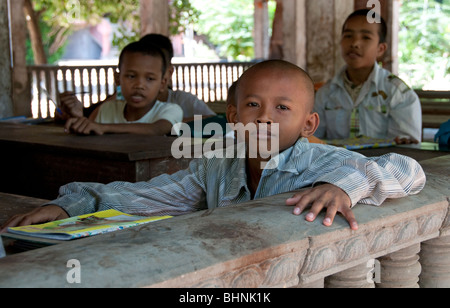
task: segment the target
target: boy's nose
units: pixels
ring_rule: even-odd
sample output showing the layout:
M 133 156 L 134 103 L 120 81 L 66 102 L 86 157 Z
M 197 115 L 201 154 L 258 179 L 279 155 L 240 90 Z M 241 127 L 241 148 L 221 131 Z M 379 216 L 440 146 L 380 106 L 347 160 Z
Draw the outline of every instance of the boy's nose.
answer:
M 144 88 L 144 84 L 143 80 L 139 79 L 136 79 L 136 80 L 133 86 L 136 89 L 140 89 Z
M 357 38 L 355 38 L 351 43 L 351 47 L 354 48 L 359 48 L 360 46 L 360 40 Z
M 269 113 L 264 112 L 259 115 L 256 120 L 257 124 L 272 124 L 273 122 L 272 118 Z

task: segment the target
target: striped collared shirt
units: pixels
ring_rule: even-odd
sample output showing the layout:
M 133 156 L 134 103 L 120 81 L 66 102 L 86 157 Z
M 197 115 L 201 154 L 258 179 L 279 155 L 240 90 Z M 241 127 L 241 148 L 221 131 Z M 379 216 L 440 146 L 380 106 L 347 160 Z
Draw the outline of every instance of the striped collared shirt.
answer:
M 181 215 L 200 210 L 228 206 L 251 200 L 252 196 L 247 184 L 246 165 L 246 158 L 220 158 L 215 151 L 191 162 L 189 168 L 170 175 L 162 175 L 145 182 L 132 183 L 122 182 L 114 182 L 109 184 L 89 183 L 71 183 L 60 188 L 60 198 L 49 203 L 61 206 L 70 216 L 74 216 L 109 209 L 116 209 L 127 213 L 141 215 Z M 300 139 L 295 145 L 281 153 L 268 163 L 273 167 L 264 169 L 260 182 L 253 199 L 257 199 L 292 191 L 322 183 L 334 184 L 346 192 L 354 205 L 359 202 L 364 204 L 379 205 L 387 198 L 397 198 L 420 192 L 427 180 L 420 165 L 414 159 L 396 154 L 389 154 L 376 158 L 367 158 L 360 154 L 341 148 L 319 144 L 311 144 L 305 139 Z

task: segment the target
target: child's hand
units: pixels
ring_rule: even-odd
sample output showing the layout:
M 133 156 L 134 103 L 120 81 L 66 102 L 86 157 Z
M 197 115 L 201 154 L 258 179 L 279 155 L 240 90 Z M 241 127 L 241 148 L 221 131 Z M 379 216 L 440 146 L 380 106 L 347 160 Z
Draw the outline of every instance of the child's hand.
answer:
M 63 117 L 66 117 L 65 121 L 69 118 L 74 117 L 83 117 L 83 106 L 82 104 L 77 98 L 73 92 L 65 92 L 60 94 L 60 99 L 61 109 L 63 112 Z
M 92 133 L 94 133 L 97 135 L 103 135 L 104 132 L 103 132 L 101 124 L 91 121 L 87 118 L 83 117 L 79 118 L 70 118 L 66 123 L 64 128 L 66 132 L 69 132 L 77 134 L 88 135 Z
M 323 223 L 327 227 L 332 225 L 336 213 L 340 212 L 348 221 L 352 230 L 358 230 L 358 225 L 354 215 L 351 209 L 351 201 L 347 194 L 338 187 L 331 184 L 324 184 L 307 190 L 297 193 L 291 198 L 286 201 L 287 205 L 295 206 L 293 213 L 295 215 L 300 215 L 307 207 L 311 206 L 310 212 L 306 216 L 306 220 L 311 222 L 314 221 L 323 208 L 327 208 L 326 216 Z
M 9 219 L 0 229 L 0 233 L 5 232 L 8 227 L 23 226 L 34 224 L 42 223 L 68 218 L 68 214 L 60 207 L 55 205 L 49 205 L 42 207 L 38 208 L 28 213 L 20 215 L 16 215 Z
M 394 141 L 397 143 L 395 144 L 417 144 L 420 142 L 418 141 L 413 138 L 404 138 L 396 137 Z

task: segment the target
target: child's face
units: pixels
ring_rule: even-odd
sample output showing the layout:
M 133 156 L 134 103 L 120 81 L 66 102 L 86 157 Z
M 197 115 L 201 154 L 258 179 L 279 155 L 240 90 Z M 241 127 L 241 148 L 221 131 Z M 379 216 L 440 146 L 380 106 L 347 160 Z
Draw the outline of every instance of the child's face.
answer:
M 136 52 L 126 54 L 121 65 L 119 77 L 123 95 L 128 106 L 138 109 L 142 109 L 151 108 L 157 97 L 164 88 L 165 84 L 165 80 L 162 75 L 162 58 L 157 57 Z
M 341 45 L 342 56 L 349 67 L 353 69 L 372 68 L 377 59 L 383 55 L 387 47 L 386 43 L 380 43 L 379 30 L 380 25 L 376 23 L 368 23 L 366 16 L 355 16 L 347 21 L 342 34 Z
M 257 125 L 260 123 L 267 123 L 269 128 L 273 124 L 279 124 L 279 135 L 271 137 L 278 139 L 280 152 L 292 146 L 301 137 L 308 137 L 313 134 L 317 126 L 310 123 L 312 118 L 313 122 L 317 120 L 318 126 L 318 118 L 311 111 L 314 98 L 310 86 L 309 90 L 303 77 L 293 73 L 280 70 L 269 70 L 264 68 L 256 71 L 242 80 L 237 91 L 237 107 L 235 116 L 228 117 L 235 123 L 239 122 L 244 124 L 253 123 Z M 267 141 L 261 139 L 272 138 L 264 135 L 265 134 L 258 134 L 252 138 L 258 138 L 258 142 Z

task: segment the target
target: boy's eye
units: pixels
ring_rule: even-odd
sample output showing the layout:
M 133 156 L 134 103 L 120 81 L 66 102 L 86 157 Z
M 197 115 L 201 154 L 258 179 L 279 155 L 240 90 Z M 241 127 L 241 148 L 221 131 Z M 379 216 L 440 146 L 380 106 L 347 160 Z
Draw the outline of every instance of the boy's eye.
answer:
M 277 109 L 284 110 L 288 110 L 290 109 L 286 106 L 284 105 L 281 105 L 277 106 Z
M 258 103 L 254 102 L 249 102 L 247 105 L 247 106 L 252 107 L 258 107 Z

